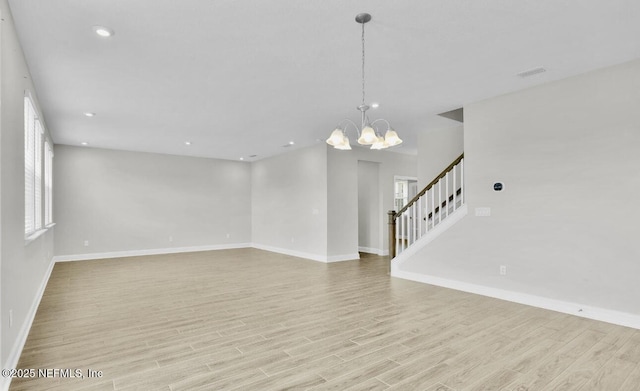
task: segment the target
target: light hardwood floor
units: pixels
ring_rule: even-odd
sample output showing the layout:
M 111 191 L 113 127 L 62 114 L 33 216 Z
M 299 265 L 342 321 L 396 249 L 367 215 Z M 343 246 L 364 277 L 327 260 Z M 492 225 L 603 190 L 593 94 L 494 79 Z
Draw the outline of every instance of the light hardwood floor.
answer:
M 19 363 L 19 368 L 79 368 L 85 377 L 89 369 L 102 371 L 102 378 L 68 379 L 64 378 L 14 379 L 10 390 L 287 390 L 520 390 L 640 390 L 640 331 L 502 301 L 388 277 L 388 259 L 364 254 L 360 261 L 324 264 L 253 249 L 243 249 L 56 264 Z

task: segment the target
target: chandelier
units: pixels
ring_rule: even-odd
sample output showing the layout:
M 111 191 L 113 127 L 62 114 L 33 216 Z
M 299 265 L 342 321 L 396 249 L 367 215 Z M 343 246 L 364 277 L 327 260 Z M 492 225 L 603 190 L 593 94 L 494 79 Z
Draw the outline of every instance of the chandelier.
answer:
M 360 126 L 348 119 L 343 119 L 337 126 L 326 141 L 327 143 L 337 149 L 344 150 L 351 150 L 351 146 L 347 134 L 347 128 L 352 125 L 357 132 L 358 138 L 357 142 L 361 145 L 371 146 L 371 149 L 378 150 L 387 148 L 402 143 L 395 130 L 390 126 L 389 122 L 383 119 L 377 119 L 372 122 L 370 122 L 366 112 L 370 109 L 370 105 L 365 104 L 365 36 L 364 25 L 371 20 L 371 15 L 366 13 L 361 13 L 356 16 L 355 20 L 362 25 L 362 103 L 357 108 L 361 113 L 361 122 Z M 379 126 L 385 124 L 386 128 L 385 137 L 381 136 Z

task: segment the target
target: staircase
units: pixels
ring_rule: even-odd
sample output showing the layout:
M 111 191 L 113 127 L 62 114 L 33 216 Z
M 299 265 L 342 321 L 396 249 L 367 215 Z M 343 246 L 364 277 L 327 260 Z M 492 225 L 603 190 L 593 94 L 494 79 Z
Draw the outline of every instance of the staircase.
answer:
M 413 246 L 419 241 L 425 244 L 427 236 L 432 238 L 446 228 L 466 214 L 466 208 L 464 196 L 464 153 L 456 159 L 398 212 L 389 211 L 389 247 L 390 257 L 393 259 Z

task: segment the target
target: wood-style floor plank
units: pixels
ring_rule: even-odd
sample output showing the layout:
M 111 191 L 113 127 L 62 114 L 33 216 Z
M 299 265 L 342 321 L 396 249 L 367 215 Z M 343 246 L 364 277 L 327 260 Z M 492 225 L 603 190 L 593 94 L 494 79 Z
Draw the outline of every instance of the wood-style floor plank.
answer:
M 416 390 L 439 391 L 466 390 L 505 390 L 522 391 L 545 390 L 637 390 L 640 383 L 640 331 L 494 299 L 388 277 L 388 258 L 363 254 L 362 260 L 327 264 L 252 249 L 229 250 L 63 263 L 55 265 L 19 363 L 19 368 L 79 368 L 84 378 L 45 377 L 13 380 L 10 391 L 104 391 L 305 390 Z M 100 377 L 86 377 L 89 369 L 103 372 Z

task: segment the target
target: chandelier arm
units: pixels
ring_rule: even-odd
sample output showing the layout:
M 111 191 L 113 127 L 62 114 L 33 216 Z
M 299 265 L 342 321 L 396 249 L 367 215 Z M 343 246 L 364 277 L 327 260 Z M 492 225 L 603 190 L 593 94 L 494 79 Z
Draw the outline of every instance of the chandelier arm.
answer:
M 387 127 L 387 130 L 389 130 L 391 129 L 391 125 L 390 124 L 387 120 L 380 118 L 381 119 L 377 119 L 370 123 L 372 127 L 376 122 L 382 122 L 386 123 Z
M 339 126 L 345 123 L 353 125 L 353 126 L 356 130 L 358 137 L 360 136 L 360 131 L 358 125 L 353 121 L 347 118 L 346 118 L 339 122 L 338 126 Z M 347 128 L 345 125 L 344 130 L 346 134 L 346 132 Z

